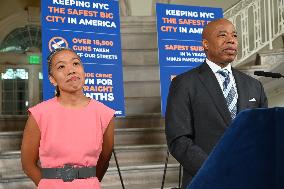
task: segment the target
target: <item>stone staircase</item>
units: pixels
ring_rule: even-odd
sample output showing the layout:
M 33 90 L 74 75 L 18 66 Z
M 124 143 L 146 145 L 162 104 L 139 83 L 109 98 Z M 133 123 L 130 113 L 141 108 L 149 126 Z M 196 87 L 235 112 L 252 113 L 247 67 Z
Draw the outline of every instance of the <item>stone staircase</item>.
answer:
M 115 150 L 126 189 L 152 189 L 161 188 L 161 185 L 167 148 L 165 139 L 164 128 L 164 121 L 160 115 L 160 86 L 157 45 L 156 32 L 156 23 L 154 17 L 122 17 L 121 22 L 122 54 L 123 60 L 123 67 L 124 87 L 126 118 L 116 118 L 115 143 Z M 21 169 L 20 156 L 20 146 L 22 135 L 22 131 L 25 124 L 26 117 L 20 116 L 5 117 L 0 119 L 0 189 L 30 189 L 35 188 L 32 182 L 23 173 Z M 102 189 L 117 189 L 122 188 L 115 162 L 112 156 L 109 168 L 102 182 Z M 166 177 L 165 188 L 177 187 L 178 183 L 178 179 L 179 165 L 173 157 L 170 157 Z
M 136 189 L 145 188 L 149 189 L 160 188 L 161 184 L 167 147 L 165 143 L 164 126 L 163 120 L 159 114 L 153 114 L 149 115 L 144 115 L 128 116 L 124 118 L 116 118 L 115 143 L 115 150 L 121 171 L 122 177 L 126 188 Z M 33 183 L 25 175 L 21 169 L 20 154 L 20 146 L 22 135 L 22 131 L 16 131 L 4 129 L 0 124 L 0 189 L 30 189 L 35 188 Z M 109 168 L 102 182 L 102 188 L 107 189 L 117 189 L 122 188 L 114 159 L 112 155 Z M 165 188 L 177 186 L 178 178 L 178 169 L 179 165 L 174 158 L 170 157 L 167 172 Z M 24 123 L 24 119 L 23 122 L 19 127 L 23 127 Z

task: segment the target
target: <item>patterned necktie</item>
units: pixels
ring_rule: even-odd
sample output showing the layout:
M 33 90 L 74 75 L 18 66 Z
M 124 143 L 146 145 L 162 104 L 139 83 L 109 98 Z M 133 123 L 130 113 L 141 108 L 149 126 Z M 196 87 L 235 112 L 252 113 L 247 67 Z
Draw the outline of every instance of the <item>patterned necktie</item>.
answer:
M 233 81 L 231 81 L 230 76 L 230 72 L 226 69 L 222 69 L 218 71 L 217 71 L 223 78 L 224 79 L 223 84 L 223 92 L 225 99 L 226 99 L 228 108 L 231 114 L 232 119 L 234 119 L 236 117 L 237 111 L 237 98 L 238 98 L 236 90 L 234 86 Z

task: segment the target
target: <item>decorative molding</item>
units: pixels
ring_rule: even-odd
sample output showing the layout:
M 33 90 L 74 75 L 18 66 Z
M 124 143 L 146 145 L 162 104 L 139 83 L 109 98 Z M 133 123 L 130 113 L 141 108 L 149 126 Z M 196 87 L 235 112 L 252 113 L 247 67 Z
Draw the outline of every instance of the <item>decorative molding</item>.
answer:
M 6 36 L 12 31 L 17 28 L 26 26 L 27 25 L 41 25 L 40 20 L 40 9 L 37 7 L 29 7 L 27 9 L 11 15 L 5 19 L 0 21 L 0 44 Z

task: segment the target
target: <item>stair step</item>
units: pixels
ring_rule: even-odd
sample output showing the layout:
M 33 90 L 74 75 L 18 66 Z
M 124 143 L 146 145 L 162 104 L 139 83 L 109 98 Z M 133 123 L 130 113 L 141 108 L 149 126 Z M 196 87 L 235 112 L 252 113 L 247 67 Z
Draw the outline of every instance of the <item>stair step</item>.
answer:
M 116 148 L 115 147 L 115 151 L 119 165 L 126 165 L 139 164 L 141 163 L 145 164 L 156 163 L 164 163 L 166 158 L 166 155 L 167 147 L 164 143 L 163 145 L 143 145 L 123 146 Z M 114 157 L 112 157 L 110 162 L 110 166 L 115 166 L 115 164 Z M 172 163 L 176 162 L 176 161 L 171 155 L 168 162 Z
M 124 83 L 124 94 L 126 98 L 129 97 L 141 97 L 139 98 L 148 97 L 160 97 L 160 82 L 158 81 L 130 81 Z
M 126 185 L 139 184 L 144 184 L 144 185 L 157 183 L 161 183 L 164 169 L 164 164 L 155 164 L 157 165 L 153 165 L 129 166 L 121 167 L 121 172 L 123 180 Z M 119 185 L 120 183 L 118 173 L 116 168 L 109 168 L 102 182 L 103 186 L 107 185 L 108 186 Z M 166 179 L 166 182 L 177 182 L 178 180 L 178 176 L 179 164 L 168 164 Z
M 13 132 L 8 131 L 6 132 L 0 132 L 0 147 L 1 151 L 15 150 L 19 150 L 21 145 L 22 137 L 22 131 L 11 131 Z
M 20 157 L 20 151 L 7 151 L 5 152 L 0 152 L 0 178 L 4 176 L 3 175 L 7 174 L 5 173 L 7 172 L 12 171 L 21 171 L 22 169 Z
M 128 185 L 124 185 L 126 189 L 146 189 L 144 188 L 149 189 L 161 189 L 161 183 L 155 183 L 153 184 L 146 184 L 148 185 L 142 184 L 136 184 Z M 164 185 L 163 189 L 171 189 L 178 186 L 178 182 L 172 182 L 170 183 L 164 183 Z M 104 186 L 103 189 L 122 189 L 122 185 L 120 184 L 121 185 L 109 186 Z
M 24 178 L 26 179 L 21 179 L 17 181 L 15 179 L 13 182 L 5 183 L 1 183 L 0 181 L 0 189 L 34 189 L 36 188 L 32 181 L 28 178 Z M 161 183 L 147 184 L 146 184 L 142 183 L 144 184 L 124 185 L 126 189 L 146 189 L 144 188 L 151 189 L 160 189 L 161 187 Z M 170 189 L 174 187 L 178 186 L 178 182 L 170 182 L 172 183 L 166 182 L 164 185 L 164 189 Z M 122 189 L 122 187 L 120 183 L 119 185 L 107 186 L 103 185 L 103 189 Z
M 36 187 L 32 181 L 28 178 L 23 175 L 23 177 L 21 177 L 10 179 L 0 179 L 0 189 L 36 189 Z
M 154 96 L 152 97 L 126 97 L 125 100 L 125 109 L 126 115 L 133 114 L 153 113 L 160 113 L 161 111 L 161 97 L 159 96 Z
M 123 70 L 124 88 L 126 87 L 124 86 L 128 87 L 127 84 L 129 82 L 157 82 L 159 86 L 160 85 L 159 71 L 160 69 L 159 65 L 154 63 L 153 65 L 144 65 L 140 64 L 136 61 L 135 63 L 138 63 L 135 65 L 126 65 L 124 64 Z M 160 89 L 158 85 L 158 90 L 160 90 Z M 136 59 L 138 58 L 136 57 L 135 57 Z
M 130 128 L 116 129 L 115 132 L 115 144 L 118 145 L 128 145 L 137 144 L 135 145 L 144 144 L 163 144 L 166 142 L 165 135 L 164 127 L 159 127 L 161 128 L 156 127 L 158 128 Z
M 21 179 L 21 180 L 8 183 L 1 183 L 0 181 L 0 189 L 34 189 L 36 188 L 32 181 L 30 179 L 26 178 L 27 179 Z M 126 189 L 146 189 L 144 188 L 151 189 L 160 189 L 161 187 L 161 183 L 155 183 L 153 184 L 142 184 L 128 185 L 124 185 Z M 164 184 L 164 189 L 170 189 L 174 187 L 178 186 L 178 182 L 172 182 L 170 183 L 168 182 Z M 103 186 L 103 189 L 122 189 L 122 187 L 120 183 L 119 185 L 107 186 Z
M 159 66 L 158 61 L 158 54 L 157 49 L 151 49 L 153 48 L 149 49 L 134 49 L 128 50 L 124 49 L 122 50 L 123 60 L 124 69 L 123 72 L 125 76 L 124 77 L 124 81 L 129 81 L 127 77 L 127 76 L 140 75 L 144 75 L 144 73 L 142 72 L 134 72 L 134 75 L 129 69 L 129 73 L 128 75 L 127 68 L 132 68 L 136 66 L 144 66 L 142 67 L 150 66 L 148 67 L 153 66 L 157 67 Z M 153 70 L 156 70 L 155 68 L 151 68 L 152 71 L 148 72 L 146 72 L 148 76 L 149 77 L 153 79 L 159 78 L 159 72 L 157 68 L 157 71 L 153 76 Z M 138 70 L 137 67 L 136 70 Z
M 146 49 L 157 50 L 157 37 L 155 32 L 147 33 L 138 33 L 140 34 L 135 33 L 131 33 L 127 32 L 128 33 L 121 33 L 121 44 L 122 52 L 124 55 L 124 51 L 127 50 L 141 50 Z M 140 58 L 136 58 L 136 60 L 131 64 L 133 64 Z M 147 62 L 142 62 L 145 63 Z M 150 63 L 152 63 L 151 61 Z M 133 42 L 134 41 L 136 42 Z M 149 65 L 149 62 L 148 63 Z
M 164 118 L 161 117 L 161 113 L 143 113 L 139 114 L 135 113 L 130 113 L 125 117 L 116 117 L 115 120 L 115 127 L 118 128 L 149 128 L 160 127 L 164 127 Z
M 12 115 L 14 116 L 8 115 L 0 115 L 0 132 L 5 131 L 22 131 L 24 129 L 25 123 L 27 119 L 27 116 L 25 115 Z

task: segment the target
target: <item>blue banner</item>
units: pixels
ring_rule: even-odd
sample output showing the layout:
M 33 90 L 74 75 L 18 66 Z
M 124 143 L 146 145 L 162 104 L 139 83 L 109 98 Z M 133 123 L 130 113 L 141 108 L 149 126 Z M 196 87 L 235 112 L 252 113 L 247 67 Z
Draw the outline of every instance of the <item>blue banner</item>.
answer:
M 202 45 L 202 34 L 204 26 L 211 21 L 223 17 L 223 13 L 221 8 L 202 7 L 167 4 L 161 4 L 157 3 L 156 6 L 157 21 L 158 43 L 161 89 L 161 107 L 162 115 L 165 115 L 168 92 L 171 81 L 175 76 L 198 66 L 203 63 L 206 57 Z
M 118 0 L 95 0 L 97 1 L 87 0 L 82 1 L 72 0 L 65 1 L 59 0 L 44 0 L 42 3 L 42 47 L 43 69 L 43 99 L 46 100 L 54 97 L 54 88 L 50 83 L 48 79 L 48 66 L 46 60 L 50 52 L 59 47 L 67 47 L 72 49 L 81 57 L 86 75 L 84 90 L 85 96 L 95 99 L 116 110 L 116 116 L 125 116 L 122 67 L 119 10 L 119 4 Z

